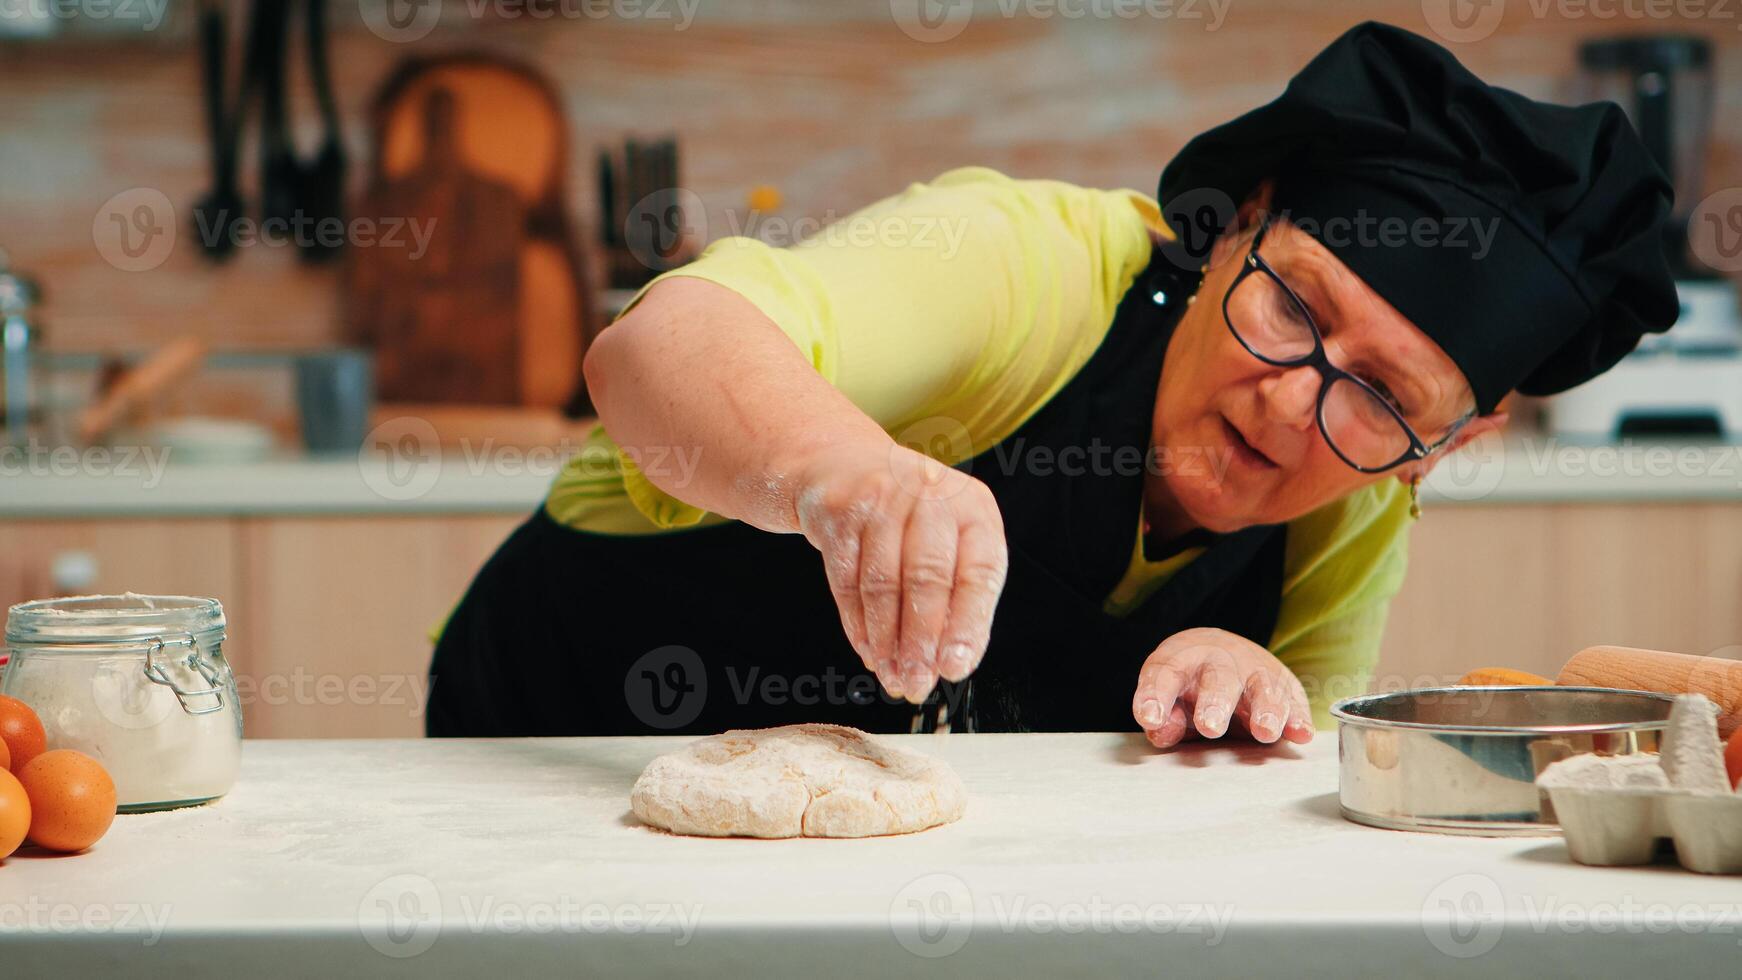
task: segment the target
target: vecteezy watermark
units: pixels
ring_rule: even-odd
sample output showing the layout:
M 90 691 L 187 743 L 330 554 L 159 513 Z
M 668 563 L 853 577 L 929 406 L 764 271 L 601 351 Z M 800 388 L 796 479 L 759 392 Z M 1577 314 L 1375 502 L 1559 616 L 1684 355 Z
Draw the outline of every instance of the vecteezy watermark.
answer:
M 631 664 L 624 677 L 624 694 L 626 703 L 635 717 L 650 727 L 663 730 L 677 729 L 695 720 L 705 705 L 708 695 L 708 676 L 700 656 L 696 651 L 681 645 L 667 645 L 648 651 Z
M 1719 190 L 1707 196 L 1692 210 L 1689 222 L 1690 249 L 1694 256 L 1714 269 L 1723 272 L 1742 272 L 1742 187 L 1732 187 Z
M 1563 443 L 1553 437 L 1541 440 L 1529 437 L 1522 442 L 1528 472 L 1537 477 L 1553 474 L 1572 477 L 1620 477 L 1641 478 L 1706 477 L 1728 478 L 1737 486 L 1742 487 L 1742 446 L 1721 444 L 1676 446 L 1660 443 L 1639 443 L 1627 437 L 1617 444 L 1599 444 Z
M 1195 272 L 1206 262 L 1217 237 L 1232 225 L 1237 215 L 1237 208 L 1230 194 L 1215 188 L 1194 188 L 1178 194 L 1164 203 L 1163 217 L 1169 229 L 1174 233 L 1176 246 L 1161 250 L 1176 265 Z
M 425 255 L 437 224 L 437 218 L 391 217 L 355 217 L 348 220 L 333 216 L 318 217 L 298 211 L 287 217 L 274 217 L 258 220 L 248 216 L 231 217 L 224 211 L 212 213 L 202 210 L 195 213 L 195 231 L 204 247 L 214 251 L 226 237 L 231 248 L 246 248 L 256 246 L 336 249 L 341 247 L 406 249 L 409 260 L 417 261 Z
M 861 212 L 842 214 L 831 209 L 819 215 L 793 216 L 753 209 L 726 209 L 722 215 L 726 236 L 755 239 L 778 248 L 815 240 L 829 245 L 926 250 L 945 262 L 959 254 L 970 230 L 970 218 L 957 215 L 880 214 Z M 679 265 L 710 239 L 711 226 L 705 200 L 687 188 L 666 188 L 647 194 L 629 208 L 622 227 L 626 249 L 645 267 L 658 273 Z
M 365 484 L 379 496 L 392 501 L 407 501 L 421 498 L 432 490 L 440 479 L 442 464 L 439 434 L 429 420 L 416 416 L 399 416 L 381 423 L 367 434 L 358 453 L 359 472 Z
M 90 476 L 139 480 L 142 489 L 154 489 L 160 484 L 173 450 L 168 447 L 133 446 L 124 445 L 96 446 L 48 445 L 32 435 L 23 445 L 0 445 L 0 477 L 31 476 L 53 476 L 57 477 Z
M 960 951 L 970 939 L 973 928 L 974 898 L 965 881 L 955 874 L 935 873 L 919 877 L 905 884 L 890 901 L 889 920 L 892 935 L 902 948 L 921 958 L 942 958 Z
M 943 43 L 960 36 L 974 17 L 1013 19 L 1019 17 L 1040 20 L 1136 20 L 1175 21 L 1202 26 L 1206 32 L 1214 32 L 1222 26 L 1233 0 L 991 0 L 977 4 L 974 0 L 889 0 L 890 12 L 899 29 L 911 39 L 925 43 Z
M 142 31 L 154 31 L 163 23 L 168 0 L 0 0 L 0 22 L 40 23 L 81 20 L 122 24 L 137 24 Z
M 1467 43 L 1486 39 L 1496 30 L 1505 14 L 1505 0 L 1421 0 L 1421 9 L 1427 25 L 1431 32 L 1447 42 Z
M 108 935 L 138 938 L 143 947 L 153 947 L 160 941 L 171 919 L 172 906 L 165 904 L 152 905 L 137 903 L 85 904 L 45 900 L 33 894 L 21 900 L 11 899 L 0 900 L 0 930 L 59 936 L 86 935 Z
M 476 22 L 486 19 L 507 20 L 609 20 L 670 23 L 673 31 L 685 31 L 693 22 L 702 0 L 469 0 L 448 4 L 440 0 L 358 0 L 362 19 L 371 32 L 384 40 L 397 43 L 413 42 L 428 36 L 446 15 L 453 20 L 465 19 Z
M 912 496 L 930 500 L 946 499 L 966 489 L 966 476 L 974 472 L 1005 477 L 1134 477 L 1140 475 L 1181 478 L 1221 486 L 1233 461 L 1233 447 L 1151 445 L 1147 448 L 1116 444 L 1095 438 L 1079 444 L 1056 445 L 1032 442 L 1022 435 L 1005 440 L 978 454 L 967 427 L 947 416 L 935 416 L 910 424 L 895 435 L 890 467 L 898 485 Z M 899 448 L 923 454 L 941 465 L 931 468 L 916 467 L 898 453 Z
M 907 703 L 884 692 L 875 677 L 864 671 L 849 671 L 826 665 L 816 672 L 791 673 L 754 665 L 721 665 L 711 682 L 701 655 L 689 647 L 673 643 L 650 650 L 632 663 L 624 675 L 624 699 L 635 718 L 652 728 L 669 731 L 685 726 L 696 719 L 710 699 L 726 698 L 735 706 L 865 707 L 880 701 L 888 706 Z M 959 685 L 941 685 L 933 696 L 945 706 L 949 717 L 960 717 L 967 689 Z
M 402 709 L 407 717 L 421 718 L 426 710 L 432 686 L 431 676 L 423 673 L 393 674 L 346 674 L 313 672 L 299 666 L 286 673 L 255 674 L 242 672 L 235 675 L 237 695 L 243 707 L 254 705 L 317 707 L 345 705 Z
M 1039 900 L 1023 895 L 989 894 L 977 899 L 967 882 L 956 874 L 941 872 L 922 876 L 905 884 L 892 899 L 888 916 L 893 937 L 902 948 L 917 956 L 932 959 L 950 956 L 964 948 L 975 932 L 990 930 L 1007 935 L 1093 934 L 1098 935 L 1150 933 L 1201 937 L 1206 947 L 1217 947 L 1225 938 L 1234 913 L 1232 905 L 1123 902 L 1110 901 L 1097 894 L 1078 900 Z
M 1509 917 L 1506 891 L 1493 877 L 1475 872 L 1456 875 L 1434 885 L 1422 903 L 1422 926 L 1430 945 L 1447 956 L 1463 959 L 1478 957 L 1494 950 L 1509 932 L 1542 935 L 1578 935 L 1582 934 L 1647 936 L 1742 935 L 1742 902 L 1712 903 L 1641 901 L 1629 894 L 1603 900 L 1569 899 L 1554 894 L 1516 893 Z
M 1509 10 L 1522 11 L 1535 20 L 1626 22 L 1705 21 L 1711 23 L 1736 22 L 1737 29 L 1742 29 L 1742 5 L 1735 0 L 1521 0 L 1432 0 L 1421 0 L 1421 8 L 1425 22 L 1432 33 L 1449 42 L 1466 43 L 1484 40 L 1493 35 Z
M 122 191 L 109 198 L 97 211 L 92 224 L 92 239 L 99 256 L 112 267 L 124 272 L 145 272 L 161 266 L 172 252 L 177 238 L 175 210 L 168 197 L 160 189 L 141 187 Z
M 1507 456 L 1503 438 L 1497 430 L 1489 430 L 1434 462 L 1423 481 L 1426 488 L 1446 499 L 1457 501 L 1472 501 L 1486 498 L 1496 490 L 1504 478 L 1507 464 Z
M 1466 873 L 1449 878 L 1439 883 L 1424 897 L 1421 908 L 1421 923 L 1425 936 L 1434 948 L 1445 955 L 1457 958 L 1469 958 L 1486 954 L 1497 945 L 1505 928 L 1503 895 L 1497 882 L 1489 876 L 1477 873 Z
M 226 238 L 233 249 L 257 246 L 335 249 L 340 247 L 405 249 L 413 262 L 424 257 L 436 228 L 436 218 L 386 217 L 315 217 L 299 211 L 288 217 L 258 218 L 201 210 L 194 212 L 193 232 L 203 247 L 215 250 Z M 173 251 L 178 239 L 176 211 L 166 194 L 154 188 L 132 188 L 113 195 L 98 208 L 92 224 L 92 239 L 101 259 L 123 272 L 146 272 L 161 266 Z
M 1367 248 L 1441 248 L 1466 252 L 1472 260 L 1482 260 L 1488 255 L 1499 228 L 1500 218 L 1452 215 L 1441 218 L 1419 217 L 1414 219 L 1372 214 L 1361 208 L 1352 214 L 1317 218 L 1294 215 L 1284 209 L 1278 217 L 1331 247 L 1355 245 Z
M 438 939 L 442 928 L 442 900 L 435 883 L 423 875 L 399 874 L 382 880 L 369 889 L 359 900 L 357 916 L 359 929 L 367 944 L 382 955 L 397 959 L 411 958 L 428 951 Z
M 499 935 L 548 934 L 591 935 L 617 934 L 667 937 L 677 948 L 687 945 L 694 937 L 704 909 L 700 903 L 603 903 L 561 895 L 550 901 L 522 902 L 505 900 L 495 896 L 461 894 L 448 906 L 433 880 L 418 874 L 399 874 L 380 881 L 366 892 L 358 904 L 358 926 L 365 941 L 382 955 L 401 960 L 418 956 L 435 946 L 443 934 Z M 449 919 L 443 912 L 450 907 L 458 915 Z
M 493 438 L 456 440 L 445 454 L 438 431 L 427 419 L 417 416 L 401 416 L 381 422 L 366 436 L 358 452 L 358 471 L 366 486 L 386 500 L 401 501 L 419 499 L 433 490 L 445 471 L 465 478 L 533 476 L 549 480 L 566 471 L 581 479 L 621 478 L 626 463 L 667 490 L 680 490 L 693 482 L 701 461 L 701 446 L 659 446 L 619 448 L 606 443 L 573 440 L 565 436 L 552 444 L 529 446 L 500 443 Z

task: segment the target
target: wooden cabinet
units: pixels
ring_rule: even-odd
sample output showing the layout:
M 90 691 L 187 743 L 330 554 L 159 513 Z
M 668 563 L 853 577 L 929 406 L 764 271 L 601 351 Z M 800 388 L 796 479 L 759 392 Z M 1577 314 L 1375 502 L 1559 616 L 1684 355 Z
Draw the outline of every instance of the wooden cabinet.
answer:
M 229 624 L 225 653 L 236 673 L 248 737 L 402 737 L 422 735 L 431 629 L 444 619 L 477 570 L 523 515 L 389 517 L 30 520 L 0 522 L 0 599 L 7 603 L 70 592 L 153 592 L 212 596 L 224 603 Z M 63 580 L 74 572 L 84 577 L 76 586 Z
M 223 602 L 233 621 L 245 621 L 239 589 L 238 523 L 229 519 L 139 519 L 0 521 L 0 603 L 5 606 L 45 596 L 134 590 L 215 597 Z
M 1453 682 L 1468 669 L 1480 666 L 1511 666 L 1553 678 L 1570 655 L 1592 644 L 1615 644 L 1742 659 L 1742 503 L 1470 504 L 1430 508 L 1412 530 L 1407 583 L 1392 605 L 1376 685 L 1391 688 Z
M 243 523 L 241 580 L 250 617 L 247 648 L 234 656 L 240 680 L 254 688 L 244 696 L 248 734 L 261 737 L 406 737 L 422 735 L 432 629 L 444 620 L 481 565 L 524 517 L 489 516 L 264 518 Z

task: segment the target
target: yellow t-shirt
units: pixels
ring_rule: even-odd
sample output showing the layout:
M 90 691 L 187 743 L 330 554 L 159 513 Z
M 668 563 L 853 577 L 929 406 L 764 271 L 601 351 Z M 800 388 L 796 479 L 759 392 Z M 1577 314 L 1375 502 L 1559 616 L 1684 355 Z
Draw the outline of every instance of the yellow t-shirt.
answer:
M 1151 258 L 1151 229 L 1168 235 L 1154 199 L 1133 190 L 1095 190 L 1053 181 L 1016 180 L 985 168 L 962 168 L 882 200 L 791 247 L 777 248 L 747 237 L 714 242 L 695 262 L 665 275 L 701 278 L 743 295 L 792 339 L 818 372 L 891 434 L 951 465 L 974 456 L 1008 437 L 1060 390 L 1090 358 L 1110 327 L 1118 302 Z M 1281 608 L 1269 649 L 1304 681 L 1319 726 L 1329 726 L 1329 702 L 1365 689 L 1375 664 L 1389 600 L 1401 586 L 1406 556 L 1407 498 L 1396 480 L 1384 480 L 1291 522 L 1288 530 Z M 545 510 L 564 525 L 599 533 L 644 534 L 723 521 L 659 490 L 619 453 L 600 426 L 555 481 Z M 1123 616 L 1203 551 L 1196 548 L 1154 563 L 1145 559 L 1134 527 L 1132 562 L 1104 608 Z

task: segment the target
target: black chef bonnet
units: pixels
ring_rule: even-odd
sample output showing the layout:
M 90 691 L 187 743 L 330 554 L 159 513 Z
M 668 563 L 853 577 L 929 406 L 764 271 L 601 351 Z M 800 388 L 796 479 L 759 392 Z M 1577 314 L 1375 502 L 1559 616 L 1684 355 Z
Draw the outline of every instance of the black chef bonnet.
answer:
M 1277 178 L 1272 208 L 1313 236 L 1444 350 L 1473 387 L 1479 411 L 1490 412 L 1511 389 L 1534 395 L 1563 391 L 1601 374 L 1635 347 L 1644 333 L 1666 331 L 1678 314 L 1676 291 L 1662 247 L 1672 188 L 1617 106 L 1609 102 L 1571 107 L 1538 102 L 1480 81 L 1441 46 L 1388 24 L 1366 23 L 1342 35 L 1307 65 L 1276 100 L 1192 139 L 1162 173 L 1158 196 L 1164 214 L 1200 262 L 1241 201 L 1266 177 Z

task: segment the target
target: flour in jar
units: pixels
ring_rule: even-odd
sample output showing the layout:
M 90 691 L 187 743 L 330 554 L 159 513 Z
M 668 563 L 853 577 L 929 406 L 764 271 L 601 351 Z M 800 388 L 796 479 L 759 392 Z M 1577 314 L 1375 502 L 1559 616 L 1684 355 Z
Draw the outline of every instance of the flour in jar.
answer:
M 170 688 L 146 678 L 141 654 L 64 655 L 17 661 L 8 666 L 7 693 L 31 706 L 44 723 L 50 748 L 76 749 L 100 761 L 115 782 L 120 807 L 202 800 L 222 795 L 234 784 L 240 761 L 240 715 L 233 693 L 218 697 L 190 697 L 187 702 L 196 709 L 215 707 L 210 713 L 190 714 Z M 209 686 L 199 675 L 179 665 L 165 663 L 167 675 L 186 690 L 202 690 Z

